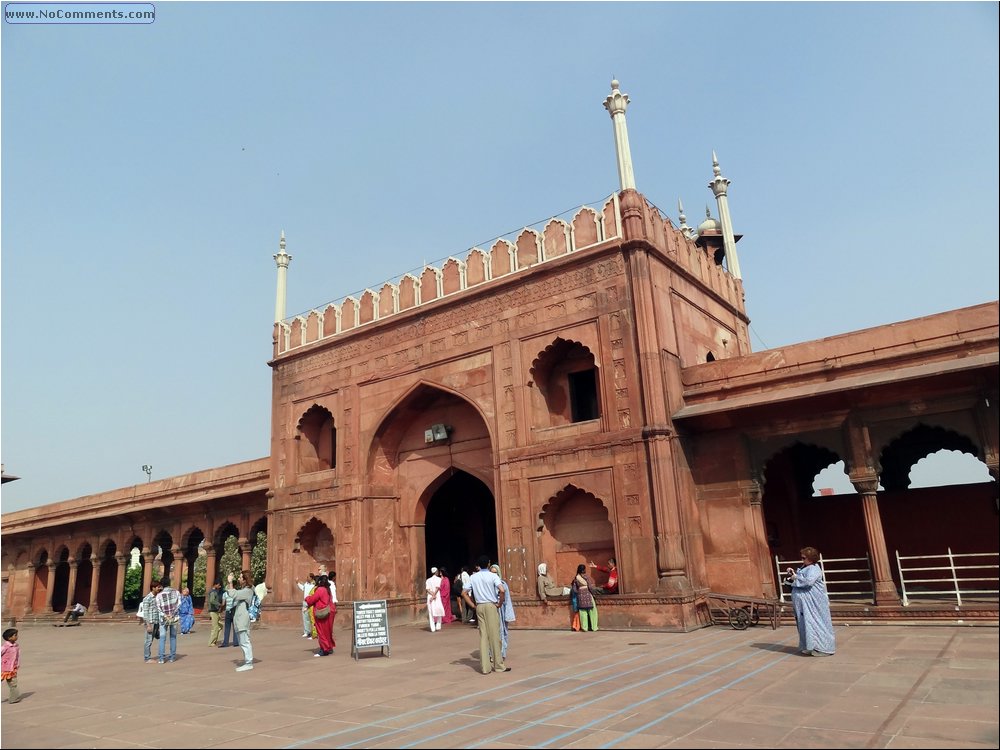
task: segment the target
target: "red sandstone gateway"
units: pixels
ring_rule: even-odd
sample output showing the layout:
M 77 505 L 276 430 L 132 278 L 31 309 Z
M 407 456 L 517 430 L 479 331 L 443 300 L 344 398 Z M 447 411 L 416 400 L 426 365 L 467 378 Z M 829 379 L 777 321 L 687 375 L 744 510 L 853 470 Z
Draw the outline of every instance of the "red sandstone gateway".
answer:
M 775 350 L 752 353 L 725 180 L 715 159 L 711 184 L 720 215 L 692 231 L 684 217 L 676 227 L 635 189 L 623 120 L 627 100 L 615 83 L 606 103 L 615 130 L 621 190 L 602 203 L 490 245 L 288 320 L 283 317 L 286 276 L 290 258 L 281 239 L 273 357 L 271 457 L 143 485 L 139 496 L 120 490 L 3 516 L 4 604 L 14 616 L 51 616 L 73 601 L 89 601 L 91 612 L 120 613 L 129 552 L 140 550 L 145 590 L 156 566 L 191 586 L 201 547 L 212 579 L 227 538 L 235 536 L 246 568 L 259 531 L 267 530 L 268 585 L 274 600 L 265 617 L 290 624 L 301 620 L 301 593 L 294 583 L 322 566 L 336 571 L 339 601 L 386 599 L 392 619 L 415 619 L 424 603 L 423 582 L 431 564 L 455 572 L 482 553 L 499 562 L 517 603 L 519 625 L 568 627 L 568 608 L 556 600 L 537 601 L 534 572 L 543 561 L 556 582 L 567 585 L 579 563 L 617 558 L 620 594 L 598 599 L 601 626 L 689 630 L 709 623 L 708 592 L 778 599 L 781 565 L 807 543 L 822 549 L 837 616 L 997 618 L 998 306 L 996 302 Z M 969 453 L 984 461 L 993 482 L 923 490 L 908 488 L 911 465 L 942 447 Z M 983 584 L 913 584 L 913 560 L 939 560 L 929 578 L 945 581 L 962 557 L 994 567 Z M 842 460 L 856 494 L 813 497 L 812 478 Z M 836 570 L 847 570 L 839 598 Z

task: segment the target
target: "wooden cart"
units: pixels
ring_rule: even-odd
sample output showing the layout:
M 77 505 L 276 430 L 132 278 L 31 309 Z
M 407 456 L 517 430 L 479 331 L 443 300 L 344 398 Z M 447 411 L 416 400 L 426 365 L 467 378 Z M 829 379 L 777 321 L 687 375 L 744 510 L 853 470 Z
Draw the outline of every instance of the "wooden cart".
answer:
M 717 625 L 726 624 L 737 630 L 746 630 L 749 626 L 759 624 L 763 618 L 770 624 L 772 629 L 777 629 L 780 624 L 782 605 L 781 600 L 710 592 L 708 596 L 708 604 L 713 623 Z

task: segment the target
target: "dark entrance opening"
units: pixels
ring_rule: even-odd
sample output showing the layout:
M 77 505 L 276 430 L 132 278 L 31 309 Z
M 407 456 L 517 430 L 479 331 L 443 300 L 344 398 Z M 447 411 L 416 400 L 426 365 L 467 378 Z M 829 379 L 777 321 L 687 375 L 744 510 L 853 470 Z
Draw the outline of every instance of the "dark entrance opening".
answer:
M 498 560 L 496 515 L 494 499 L 488 487 L 480 480 L 465 472 L 457 471 L 434 493 L 428 504 L 425 520 L 425 541 L 426 553 L 425 576 L 431 566 L 444 566 L 452 579 L 462 566 L 472 566 L 480 555 L 487 555 L 493 563 Z

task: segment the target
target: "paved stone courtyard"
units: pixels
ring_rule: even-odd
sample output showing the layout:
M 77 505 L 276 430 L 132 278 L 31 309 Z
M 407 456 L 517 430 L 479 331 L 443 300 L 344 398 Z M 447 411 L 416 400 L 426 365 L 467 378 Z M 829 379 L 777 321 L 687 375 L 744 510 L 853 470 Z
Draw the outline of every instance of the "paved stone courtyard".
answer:
M 338 648 L 331 658 L 312 658 L 312 644 L 291 628 L 267 627 L 253 632 L 256 669 L 236 674 L 242 651 L 207 647 L 208 627 L 178 639 L 178 661 L 170 665 L 143 664 L 140 625 L 86 623 L 75 629 L 29 626 L 22 629 L 21 704 L 0 707 L 2 748 L 262 748 L 441 747 L 722 748 L 727 747 L 998 748 L 998 630 L 992 627 L 878 626 L 837 627 L 838 653 L 833 659 L 798 656 L 794 628 L 734 630 L 717 627 L 690 633 L 516 630 L 511 634 L 510 673 L 485 676 L 478 673 L 478 633 L 468 625 L 453 624 L 432 635 L 425 625 L 392 628 L 390 658 L 368 651 L 356 663 L 350 656 L 350 631 L 335 627 Z

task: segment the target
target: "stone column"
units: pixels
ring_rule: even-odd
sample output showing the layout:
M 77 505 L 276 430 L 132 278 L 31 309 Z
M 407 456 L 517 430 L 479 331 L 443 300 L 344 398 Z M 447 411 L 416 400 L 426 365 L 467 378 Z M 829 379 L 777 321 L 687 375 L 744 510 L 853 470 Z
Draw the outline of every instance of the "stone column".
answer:
M 33 613 L 33 602 L 35 583 L 36 583 L 35 570 L 36 566 L 32 562 L 26 563 L 26 570 L 28 574 L 28 587 L 27 600 L 24 612 L 26 616 Z
M 93 612 L 97 611 L 98 604 L 100 561 L 96 555 L 92 555 L 90 559 L 92 566 L 92 574 L 90 592 L 90 600 L 88 603 L 88 609 Z
M 714 177 L 707 187 L 711 188 L 717 200 L 720 222 L 722 228 L 724 248 L 729 271 L 736 279 L 742 279 L 741 271 L 737 255 L 735 238 L 728 207 L 727 191 L 731 181 L 721 175 L 721 169 L 714 150 L 712 156 Z
M 286 240 L 282 229 L 279 244 L 279 253 L 273 256 L 277 266 L 277 287 L 275 309 L 275 323 L 279 323 L 285 318 L 286 300 L 287 272 L 292 256 L 286 252 Z
M 183 563 L 182 553 L 180 547 L 175 543 L 170 550 L 172 556 L 170 568 L 165 570 L 165 574 L 170 580 L 171 585 L 175 588 L 180 588 L 178 584 L 180 569 Z
M 75 604 L 75 594 L 78 572 L 78 560 L 71 558 L 68 560 L 70 569 L 67 592 L 67 604 L 65 609 L 70 608 Z
M 741 485 L 741 495 L 749 507 L 752 538 L 752 550 L 755 555 L 761 582 L 761 588 L 765 598 L 777 598 L 778 593 L 775 587 L 774 576 L 771 572 L 770 549 L 767 540 L 766 527 L 762 505 L 762 491 L 759 481 L 755 479 Z
M 112 613 L 124 613 L 123 596 L 125 580 L 126 567 L 131 557 L 130 553 L 126 553 L 118 552 L 115 556 L 117 567 L 115 587 L 115 595 Z
M 45 607 L 45 612 L 48 613 L 53 611 L 53 605 L 52 603 L 54 590 L 55 576 L 55 571 L 57 563 L 50 561 L 47 564 L 48 575 L 47 580 Z
M 688 493 L 678 492 L 673 444 L 676 435 L 669 417 L 665 395 L 667 389 L 654 314 L 655 308 L 644 224 L 645 200 L 635 190 L 624 190 L 619 198 L 626 241 L 625 272 L 635 296 L 635 320 L 630 343 L 634 350 L 640 392 L 642 440 L 646 455 L 647 485 L 651 503 L 659 592 L 670 595 L 687 595 L 691 590 L 683 542 L 684 526 L 679 504 L 694 502 Z
M 206 554 L 206 595 L 211 588 L 216 576 L 216 567 L 217 563 L 215 550 L 213 545 L 206 542 L 204 546 Z
M 154 565 L 156 552 L 146 548 L 142 550 L 142 556 L 144 564 L 142 587 L 140 595 L 144 597 L 150 590 L 152 581 L 153 565 Z
M 876 605 L 896 604 L 901 601 L 891 574 L 891 566 L 878 507 L 877 498 L 878 477 L 859 478 L 851 477 L 852 483 L 861 496 L 866 534 L 871 561 Z
M 251 549 L 251 543 L 245 538 L 239 538 L 239 545 L 242 555 L 242 565 L 241 570 L 246 570 L 250 569 Z
M 620 92 L 618 80 L 611 80 L 611 94 L 604 100 L 604 106 L 612 119 L 615 139 L 616 154 L 621 190 L 635 189 L 635 184 L 627 130 L 625 113 L 630 100 L 627 94 Z

